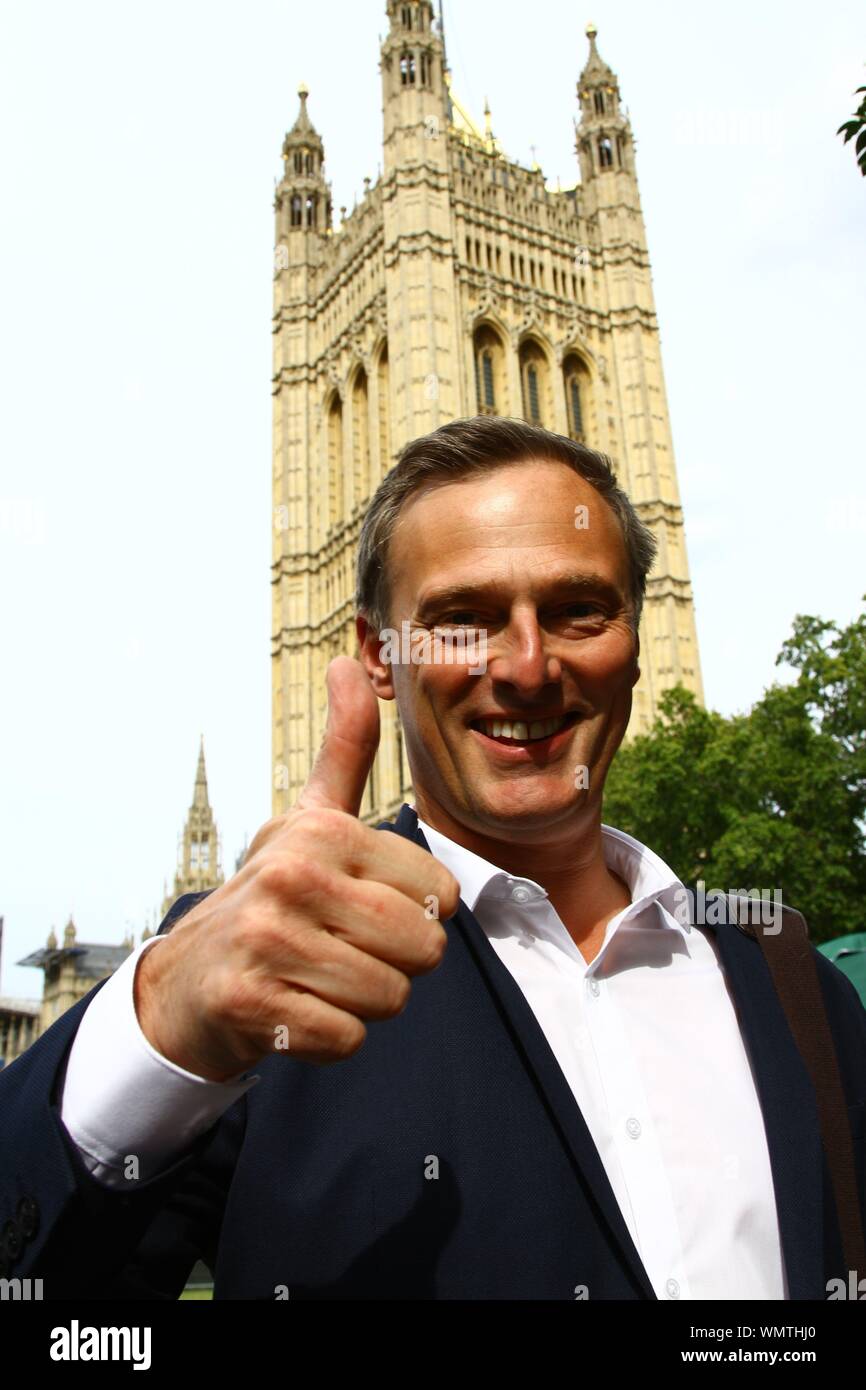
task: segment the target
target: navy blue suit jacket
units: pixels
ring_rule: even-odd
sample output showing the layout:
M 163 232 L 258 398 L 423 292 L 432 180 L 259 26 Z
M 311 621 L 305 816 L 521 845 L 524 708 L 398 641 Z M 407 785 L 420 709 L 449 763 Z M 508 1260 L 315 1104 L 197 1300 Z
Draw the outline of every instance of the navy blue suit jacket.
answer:
M 79 1021 L 97 988 L 56 1022 L 25 1054 L 0 1072 L 0 1260 L 8 1277 L 43 1277 L 45 1298 L 177 1298 L 197 1257 L 203 1257 L 215 1273 L 215 1298 L 275 1299 L 277 1289 L 292 1299 L 572 1299 L 582 1285 L 591 1300 L 655 1298 L 578 1105 L 527 1002 L 464 903 L 446 924 L 449 941 L 441 966 L 414 981 L 408 1006 L 398 1018 L 368 1026 L 368 1037 L 357 1055 L 321 1068 L 279 1053 L 252 1068 L 262 1079 L 161 1176 L 114 1192 L 90 1176 L 60 1121 L 56 1088 Z M 714 928 L 752 1062 L 766 1127 L 791 1298 L 824 1300 L 829 1278 L 847 1279 L 829 1176 L 820 1140 L 814 1092 L 793 1041 L 757 941 L 732 924 Z M 850 981 L 818 951 L 813 952 L 837 1047 L 855 1141 L 861 1201 L 865 1202 L 866 1014 Z M 404 804 L 396 823 L 379 826 L 428 848 L 411 807 Z M 204 895 L 188 895 L 176 902 L 159 930 L 165 930 Z

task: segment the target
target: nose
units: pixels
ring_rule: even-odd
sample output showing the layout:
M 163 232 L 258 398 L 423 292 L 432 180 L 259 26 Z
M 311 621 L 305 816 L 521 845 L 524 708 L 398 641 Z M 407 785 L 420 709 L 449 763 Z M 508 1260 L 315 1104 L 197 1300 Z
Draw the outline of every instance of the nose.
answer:
M 545 685 L 558 682 L 562 677 L 562 668 L 558 657 L 547 648 L 548 639 L 540 628 L 534 608 L 513 611 L 510 621 L 492 640 L 488 637 L 487 672 L 493 681 L 506 683 L 513 689 L 529 698 Z

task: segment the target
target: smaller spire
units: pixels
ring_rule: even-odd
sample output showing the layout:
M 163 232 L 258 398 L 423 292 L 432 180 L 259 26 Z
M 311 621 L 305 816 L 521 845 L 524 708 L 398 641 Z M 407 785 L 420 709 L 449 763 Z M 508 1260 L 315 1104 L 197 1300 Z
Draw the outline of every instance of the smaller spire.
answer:
M 200 746 L 195 781 L 193 803 L 193 807 L 207 808 L 209 804 L 203 738 L 203 733 L 200 737 Z
M 63 942 L 64 948 L 70 948 L 75 945 L 76 937 L 76 931 L 71 914 L 65 928 Z
M 297 146 L 312 147 L 317 150 L 322 158 L 324 154 L 323 143 L 311 120 L 307 107 L 307 98 L 309 94 L 309 89 L 305 83 L 301 82 L 298 87 L 297 92 L 300 99 L 300 109 L 294 125 L 285 137 L 283 145 L 283 155 L 286 156 L 289 150 Z
M 596 25 L 591 21 L 586 27 L 585 32 L 590 44 L 590 49 L 586 64 L 581 75 L 582 81 L 589 79 L 609 78 L 615 84 L 615 78 L 612 70 L 601 57 L 596 46 L 596 40 L 598 32 Z
M 53 926 L 52 925 L 46 944 L 48 950 L 56 950 L 58 946 L 58 939 Z

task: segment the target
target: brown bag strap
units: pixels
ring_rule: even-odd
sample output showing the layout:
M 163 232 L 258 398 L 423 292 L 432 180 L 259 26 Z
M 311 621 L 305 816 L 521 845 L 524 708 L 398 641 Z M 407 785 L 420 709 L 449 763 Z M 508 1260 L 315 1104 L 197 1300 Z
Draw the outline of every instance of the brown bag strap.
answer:
M 781 924 L 774 922 L 775 931 L 749 925 L 749 931 L 760 944 L 792 1034 L 814 1086 L 820 1122 L 821 1136 L 830 1172 L 847 1270 L 866 1275 L 866 1252 L 847 1103 L 806 922 L 800 911 L 781 905 Z M 737 914 L 737 925 L 744 925 Z

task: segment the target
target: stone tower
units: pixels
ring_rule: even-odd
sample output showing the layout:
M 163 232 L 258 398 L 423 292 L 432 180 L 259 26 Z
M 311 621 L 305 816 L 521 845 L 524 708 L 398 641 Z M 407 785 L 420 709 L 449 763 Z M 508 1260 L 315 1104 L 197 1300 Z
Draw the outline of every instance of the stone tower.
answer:
M 379 179 L 365 178 L 362 201 L 334 223 L 322 141 L 309 116 L 304 85 L 297 120 L 283 143 L 283 173 L 275 194 L 273 426 L 273 812 L 277 815 L 294 804 L 321 740 L 326 712 L 324 670 L 334 654 L 356 654 L 353 601 L 355 548 L 366 502 L 406 442 L 452 419 L 482 413 L 522 417 L 578 439 L 612 456 L 619 478 L 660 543 L 641 626 L 641 680 L 636 688 L 630 735 L 650 727 L 662 691 L 680 681 L 703 699 L 694 615 L 632 133 L 614 74 L 598 54 L 594 27 L 589 26 L 590 54 L 579 80 L 575 131 L 581 181 L 569 188 L 549 187 L 537 163 L 529 169 L 506 157 L 493 133 L 489 107 L 481 130 L 451 91 L 441 11 L 437 22 L 430 0 L 387 0 L 388 32 L 382 44 L 383 160 Z M 391 815 L 412 792 L 395 702 L 381 702 L 382 737 L 361 814 L 370 821 Z
M 211 806 L 209 802 L 203 742 L 201 738 L 193 796 L 178 848 L 178 862 L 172 891 L 165 895 L 162 907 L 163 918 L 178 897 L 186 893 L 198 892 L 218 887 L 225 881 L 221 871 L 219 838 Z

